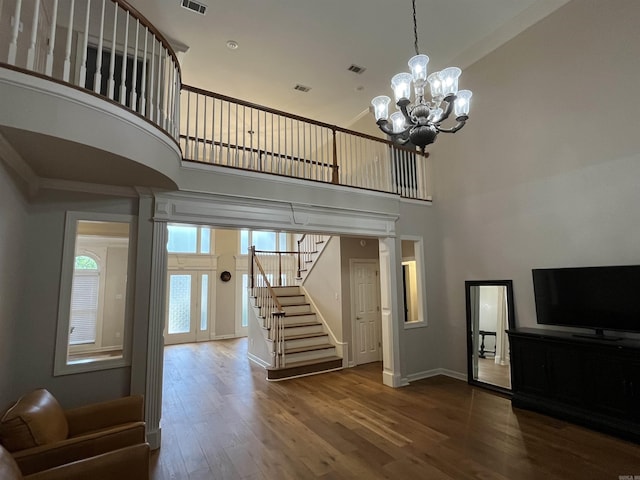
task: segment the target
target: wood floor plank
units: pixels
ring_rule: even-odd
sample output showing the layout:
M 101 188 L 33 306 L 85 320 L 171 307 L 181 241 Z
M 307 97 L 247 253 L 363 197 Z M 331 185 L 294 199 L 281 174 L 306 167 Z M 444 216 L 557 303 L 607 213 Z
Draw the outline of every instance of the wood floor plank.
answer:
M 382 385 L 381 365 L 376 363 L 325 374 L 271 383 L 266 381 L 265 371 L 247 361 L 247 339 L 237 339 L 186 345 L 165 347 L 161 451 L 152 453 L 151 468 L 153 480 L 237 479 L 242 480 L 370 479 L 501 480 L 521 479 L 528 480 L 618 479 L 619 475 L 640 475 L 640 446 L 591 430 L 532 412 L 512 408 L 509 398 L 442 376 L 414 382 L 408 387 L 393 389 Z

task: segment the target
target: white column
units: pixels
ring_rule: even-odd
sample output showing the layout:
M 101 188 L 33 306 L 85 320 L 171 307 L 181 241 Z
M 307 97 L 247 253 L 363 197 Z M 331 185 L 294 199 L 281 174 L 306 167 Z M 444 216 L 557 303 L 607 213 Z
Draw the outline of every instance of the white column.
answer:
M 166 249 L 168 234 L 166 222 L 160 221 L 154 221 L 153 230 L 149 313 L 145 399 L 145 417 L 147 432 L 147 440 L 153 450 L 159 448 L 161 443 L 161 430 L 160 425 L 162 405 L 163 354 L 164 343 L 163 334 L 165 315 L 165 297 L 167 262 L 167 253 Z
M 397 257 L 398 250 L 395 238 L 379 238 L 380 279 L 381 295 L 381 315 L 383 346 L 383 383 L 394 388 L 409 384 L 401 375 L 400 354 L 400 311 L 398 303 L 398 272 L 400 263 Z

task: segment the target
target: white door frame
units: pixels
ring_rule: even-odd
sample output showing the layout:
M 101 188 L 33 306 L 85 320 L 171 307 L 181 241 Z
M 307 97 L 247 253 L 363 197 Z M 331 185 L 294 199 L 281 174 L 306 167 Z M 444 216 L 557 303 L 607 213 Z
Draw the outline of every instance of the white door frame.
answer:
M 350 282 L 351 316 L 350 320 L 351 324 L 352 340 L 352 344 L 350 348 L 353 353 L 353 366 L 358 365 L 357 357 L 358 347 L 357 323 L 356 318 L 356 302 L 354 296 L 356 279 L 354 274 L 356 265 L 361 264 L 374 265 L 376 269 L 376 275 L 378 279 L 380 270 L 379 261 L 375 259 L 353 259 L 349 259 Z M 376 288 L 376 300 L 378 309 L 377 324 L 377 332 L 379 340 L 381 344 L 378 352 L 379 356 L 378 360 L 382 360 L 382 353 L 385 340 L 382 336 L 382 331 L 380 307 L 380 287 Z

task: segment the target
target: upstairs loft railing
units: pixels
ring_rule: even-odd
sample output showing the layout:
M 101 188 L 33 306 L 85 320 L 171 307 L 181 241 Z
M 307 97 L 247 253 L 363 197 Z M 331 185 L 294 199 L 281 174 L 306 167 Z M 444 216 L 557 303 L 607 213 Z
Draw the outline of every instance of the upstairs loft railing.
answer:
M 124 0 L 2 0 L 0 4 L 0 61 L 6 66 L 44 76 L 93 93 L 114 102 L 148 120 L 165 131 L 177 141 L 179 128 L 180 67 L 175 54 L 168 42 L 148 20 Z
M 418 151 L 396 145 L 386 140 L 254 104 L 183 84 L 181 92 L 181 116 L 180 143 L 185 160 L 340 185 L 391 193 L 412 199 L 431 200 L 430 186 L 425 155 Z

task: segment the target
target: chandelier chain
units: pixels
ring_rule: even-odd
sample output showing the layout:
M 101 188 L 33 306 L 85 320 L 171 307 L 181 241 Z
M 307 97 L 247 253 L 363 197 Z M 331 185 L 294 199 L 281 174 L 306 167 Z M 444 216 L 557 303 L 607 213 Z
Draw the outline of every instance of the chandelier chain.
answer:
M 413 16 L 414 36 L 414 44 L 416 55 L 419 55 L 418 42 L 417 24 L 415 0 L 412 0 L 413 12 Z

